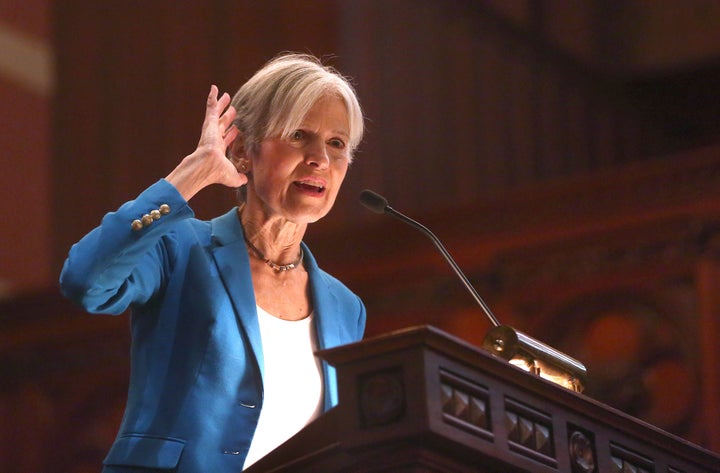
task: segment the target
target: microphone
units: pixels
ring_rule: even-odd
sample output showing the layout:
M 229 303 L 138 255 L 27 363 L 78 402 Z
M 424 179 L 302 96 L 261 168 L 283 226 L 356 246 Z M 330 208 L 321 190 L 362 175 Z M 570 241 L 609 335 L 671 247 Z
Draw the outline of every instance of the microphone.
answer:
M 483 311 L 494 327 L 487 333 L 483 342 L 483 348 L 521 368 L 577 392 L 583 392 L 587 371 L 583 364 L 563 353 L 511 327 L 502 325 L 472 285 L 436 235 L 425 226 L 392 208 L 384 197 L 368 189 L 361 191 L 359 199 L 361 204 L 371 211 L 378 214 L 389 214 L 418 230 L 429 238 L 440 252 Z

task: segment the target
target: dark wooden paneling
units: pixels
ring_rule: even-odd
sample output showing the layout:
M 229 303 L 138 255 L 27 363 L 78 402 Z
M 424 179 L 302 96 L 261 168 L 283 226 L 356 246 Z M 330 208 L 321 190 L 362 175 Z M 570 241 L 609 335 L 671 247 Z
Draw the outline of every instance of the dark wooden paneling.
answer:
M 403 209 L 425 211 L 451 210 L 457 206 L 481 201 L 498 192 L 557 177 L 584 174 L 616 164 L 653 158 L 668 146 L 650 117 L 641 115 L 627 89 L 615 79 L 588 68 L 544 43 L 534 22 L 542 20 L 529 10 L 525 31 L 499 16 L 484 2 L 447 2 L 396 0 L 392 2 L 348 2 L 342 13 L 348 20 L 342 58 L 356 81 L 369 117 L 369 134 L 344 190 L 351 196 L 338 202 L 333 222 L 367 218 L 359 213 L 353 199 L 363 187 L 376 188 Z

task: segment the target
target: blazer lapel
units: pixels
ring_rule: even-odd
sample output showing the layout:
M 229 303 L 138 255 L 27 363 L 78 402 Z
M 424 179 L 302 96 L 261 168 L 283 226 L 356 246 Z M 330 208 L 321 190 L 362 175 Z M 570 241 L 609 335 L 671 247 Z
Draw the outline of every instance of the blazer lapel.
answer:
M 247 335 L 259 367 L 261 375 L 264 379 L 264 365 L 259 324 L 257 317 L 256 302 L 253 288 L 248 255 L 243 236 L 242 230 L 237 213 L 237 207 L 224 215 L 211 220 L 211 227 L 213 244 L 212 253 L 222 281 L 235 309 L 236 314 Z
M 338 319 L 335 315 L 338 311 L 338 302 L 334 294 L 330 291 L 324 278 L 312 254 L 303 242 L 304 259 L 310 280 L 312 298 L 315 314 L 316 330 L 318 338 L 318 349 L 324 349 L 333 347 L 340 343 L 340 327 L 338 323 Z
M 330 291 L 325 278 L 319 269 L 313 256 L 305 244 L 303 242 L 303 249 L 305 253 L 305 262 L 311 285 L 311 292 L 314 306 L 316 331 L 318 345 L 316 349 L 320 350 L 334 347 L 341 343 L 339 320 L 337 316 L 339 308 L 339 303 L 334 293 Z M 337 381 L 335 368 L 329 365 L 328 361 L 322 360 L 322 364 L 324 384 L 324 410 L 327 411 L 338 404 Z

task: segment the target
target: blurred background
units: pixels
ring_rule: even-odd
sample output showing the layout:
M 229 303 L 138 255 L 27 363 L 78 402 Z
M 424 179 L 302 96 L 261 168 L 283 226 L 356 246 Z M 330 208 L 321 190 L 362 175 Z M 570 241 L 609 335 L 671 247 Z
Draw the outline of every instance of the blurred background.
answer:
M 0 0 L 0 222 L 0 472 L 96 472 L 122 418 L 128 372 L 128 318 L 89 316 L 60 297 L 56 279 L 70 246 L 111 211 L 169 172 L 196 145 L 210 83 L 231 94 L 268 59 L 282 51 L 310 52 L 322 56 L 354 80 L 367 116 L 367 134 L 332 214 L 310 228 L 307 239 L 320 263 L 358 293 L 368 306 L 368 337 L 414 325 L 433 325 L 478 346 L 491 325 L 425 236 L 390 218 L 372 214 L 358 204 L 357 195 L 366 187 L 386 196 L 393 206 L 434 230 L 499 319 L 585 362 L 590 378 L 585 394 L 713 451 L 720 451 L 720 79 L 720 2 L 713 0 L 213 0 L 165 1 Z M 212 187 L 192 200 L 197 216 L 210 219 L 233 205 L 233 191 Z

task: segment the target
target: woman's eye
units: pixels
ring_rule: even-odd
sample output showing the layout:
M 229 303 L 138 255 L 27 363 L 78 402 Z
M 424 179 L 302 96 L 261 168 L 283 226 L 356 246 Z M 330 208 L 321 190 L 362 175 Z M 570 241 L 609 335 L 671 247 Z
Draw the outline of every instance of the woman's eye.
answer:
M 291 135 L 291 139 L 295 141 L 298 141 L 303 139 L 305 135 L 303 131 L 301 130 L 295 130 Z
M 330 145 L 337 148 L 342 149 L 346 148 L 345 147 L 345 142 L 339 139 L 333 139 L 331 140 L 330 141 Z

